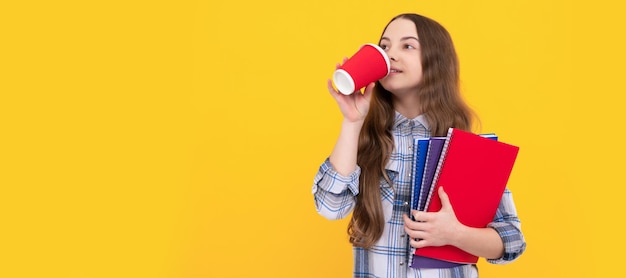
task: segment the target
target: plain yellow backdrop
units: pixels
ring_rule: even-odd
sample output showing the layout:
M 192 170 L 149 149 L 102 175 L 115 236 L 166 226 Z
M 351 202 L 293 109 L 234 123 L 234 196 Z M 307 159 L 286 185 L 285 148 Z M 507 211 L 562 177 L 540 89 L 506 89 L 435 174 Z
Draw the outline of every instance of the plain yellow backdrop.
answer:
M 316 214 L 311 193 L 313 175 L 331 150 L 339 131 L 341 116 L 325 86 L 336 64 L 366 42 L 376 42 L 388 19 L 402 12 L 417 12 L 439 21 L 451 32 L 460 57 L 463 95 L 480 116 L 483 132 L 497 132 L 501 140 L 521 147 L 510 182 L 529 248 L 518 261 L 505 266 L 479 262 L 481 277 L 604 277 L 617 272 L 623 257 L 624 150 L 622 129 L 624 120 L 624 6 L 614 1 L 403 1 L 201 1 L 62 1 L 6 2 L 0 6 L 0 277 L 351 277 L 352 257 L 346 234 L 347 220 L 329 221 Z

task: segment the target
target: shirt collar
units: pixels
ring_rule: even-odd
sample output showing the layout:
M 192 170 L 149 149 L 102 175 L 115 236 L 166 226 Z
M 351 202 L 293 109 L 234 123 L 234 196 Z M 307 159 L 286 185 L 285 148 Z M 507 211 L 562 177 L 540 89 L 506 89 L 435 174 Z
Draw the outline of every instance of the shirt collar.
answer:
M 409 119 L 400 113 L 396 111 L 395 112 L 395 118 L 394 127 L 398 128 L 401 124 L 413 121 L 416 124 L 420 124 L 424 126 L 427 130 L 429 130 L 429 126 L 426 120 L 426 118 L 424 114 L 419 115 L 413 119 Z

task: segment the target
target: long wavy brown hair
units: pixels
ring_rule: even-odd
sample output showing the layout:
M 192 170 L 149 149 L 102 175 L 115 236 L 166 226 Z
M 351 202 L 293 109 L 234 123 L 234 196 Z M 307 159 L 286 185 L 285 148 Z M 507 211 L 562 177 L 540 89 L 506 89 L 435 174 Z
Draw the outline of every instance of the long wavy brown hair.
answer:
M 385 223 L 382 206 L 380 186 L 381 178 L 386 180 L 392 186 L 392 182 L 386 172 L 385 167 L 393 150 L 394 144 L 391 131 L 395 120 L 395 111 L 393 105 L 392 94 L 377 83 L 372 98 L 369 111 L 360 134 L 358 148 L 357 163 L 361 168 L 359 193 L 356 197 L 356 204 L 348 228 L 351 243 L 356 247 L 371 248 L 381 236 Z M 389 23 L 400 18 L 411 20 L 415 23 L 420 41 L 423 77 L 419 85 L 419 106 L 429 125 L 431 136 L 445 136 L 449 127 L 453 127 L 469 131 L 472 127 L 472 121 L 475 116 L 473 112 L 465 103 L 461 97 L 459 87 L 459 69 L 458 60 L 451 37 L 445 28 L 435 21 L 426 17 L 416 14 L 402 14 L 393 18 Z

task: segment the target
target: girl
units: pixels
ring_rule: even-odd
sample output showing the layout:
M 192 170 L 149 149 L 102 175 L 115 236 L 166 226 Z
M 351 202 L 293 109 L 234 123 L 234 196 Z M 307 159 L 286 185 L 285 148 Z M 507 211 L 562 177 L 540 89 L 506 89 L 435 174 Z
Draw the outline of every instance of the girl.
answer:
M 323 163 L 314 179 L 313 191 L 317 212 L 330 219 L 340 219 L 352 213 L 348 228 L 349 241 L 354 247 L 354 277 L 478 277 L 478 271 L 475 264 L 458 264 L 415 256 L 415 260 L 410 261 L 410 247 L 453 245 L 467 252 L 487 259 L 490 263 L 503 264 L 513 261 L 525 250 L 525 243 L 510 190 L 505 190 L 495 217 L 487 228 L 473 228 L 465 226 L 458 221 L 443 188 L 438 193 L 443 205 L 439 212 L 410 212 L 412 144 L 415 137 L 445 136 L 449 127 L 471 130 L 473 113 L 462 100 L 459 90 L 459 69 L 456 53 L 449 33 L 437 22 L 418 14 L 401 14 L 392 19 L 385 28 L 379 42 L 390 58 L 391 73 L 376 83 L 369 84 L 364 91 L 345 96 L 337 92 L 328 79 L 328 90 L 336 101 L 343 115 L 342 127 L 336 144 L 328 159 Z M 408 216 L 409 212 L 414 216 L 415 222 Z

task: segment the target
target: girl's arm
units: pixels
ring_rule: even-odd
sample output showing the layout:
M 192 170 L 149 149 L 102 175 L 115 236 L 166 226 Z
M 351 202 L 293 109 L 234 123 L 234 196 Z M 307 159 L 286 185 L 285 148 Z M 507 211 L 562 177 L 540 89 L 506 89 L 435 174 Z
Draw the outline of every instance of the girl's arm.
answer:
M 501 258 L 504 252 L 504 246 L 499 234 L 493 228 L 475 228 L 462 225 L 462 227 L 457 233 L 455 238 L 453 238 L 451 244 L 471 254 L 488 259 L 496 259 Z
M 362 94 L 358 91 L 350 95 L 344 95 L 338 92 L 334 89 L 330 80 L 328 80 L 328 89 L 330 94 L 336 101 L 343 116 L 343 121 L 339 137 L 330 156 L 330 162 L 338 173 L 345 175 L 355 171 L 356 166 L 359 135 L 369 108 L 373 89 L 375 83 L 372 83 L 367 86 Z
M 352 122 L 348 120 L 344 119 L 342 123 L 340 134 L 329 158 L 331 164 L 338 173 L 345 176 L 355 171 L 357 164 L 357 157 L 358 141 L 361 128 L 363 124 L 363 121 Z
M 356 92 L 347 96 L 339 93 L 332 87 L 332 83 L 328 79 L 328 90 L 338 104 L 344 118 L 338 140 L 329 158 L 323 163 L 314 179 L 313 190 L 317 211 L 328 219 L 340 219 L 348 215 L 353 209 L 355 202 L 355 197 L 359 192 L 359 181 L 360 169 L 356 163 L 358 146 L 359 134 L 369 107 L 369 103 L 374 85 L 367 86 L 363 94 Z
M 519 257 L 526 249 L 526 244 L 525 239 L 521 230 L 521 222 L 518 216 L 511 191 L 507 188 L 504 192 L 503 196 L 495 216 L 493 222 L 489 223 L 487 227 L 494 229 L 499 234 L 504 246 L 504 252 L 502 256 L 495 259 L 488 259 L 487 262 L 494 264 L 505 264 L 513 261 Z

